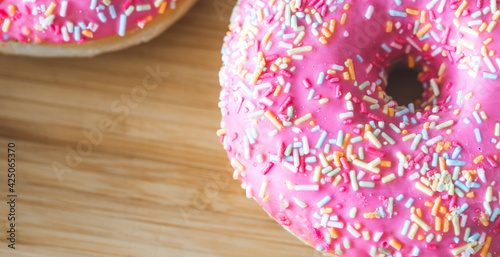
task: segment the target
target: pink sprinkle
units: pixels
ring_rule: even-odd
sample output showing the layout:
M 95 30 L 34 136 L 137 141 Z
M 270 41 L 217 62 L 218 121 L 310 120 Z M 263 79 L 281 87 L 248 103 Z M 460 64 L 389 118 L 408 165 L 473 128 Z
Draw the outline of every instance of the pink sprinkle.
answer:
M 478 8 L 482 8 L 483 4 L 482 0 L 477 0 L 476 5 Z
M 376 174 L 371 176 L 372 181 L 379 181 L 381 179 L 381 175 L 380 174 Z
M 291 102 L 292 101 L 292 97 L 289 96 L 285 101 L 280 107 L 279 110 L 280 112 L 284 111 Z
M 366 150 L 367 152 L 376 156 L 382 158 L 385 156 L 385 152 L 375 149 L 371 147 L 367 147 Z
M 341 157 L 340 160 L 342 165 L 345 170 L 351 169 L 350 168 L 349 162 L 348 164 L 346 157 L 345 159 L 345 157 Z
M 310 89 L 312 86 L 312 85 L 309 81 L 308 79 L 305 79 L 302 81 L 304 86 L 305 86 L 306 89 Z
M 349 177 L 347 172 L 344 172 L 343 174 L 342 172 L 343 182 L 347 184 L 348 183 L 350 183 Z
M 264 175 L 266 175 L 273 166 L 274 164 L 273 162 L 269 162 L 261 169 L 261 173 Z
M 494 160 L 489 156 L 487 156 L 486 159 L 489 164 L 493 167 L 494 167 L 494 168 L 498 166 L 498 165 L 495 160 Z
M 436 245 L 432 244 L 427 244 L 426 243 L 425 248 L 431 250 L 435 250 L 436 249 Z
M 284 152 L 284 148 L 285 146 L 283 142 L 279 142 L 281 143 L 278 143 L 278 151 L 277 155 L 278 159 L 278 162 L 282 162 Z
M 263 95 L 267 97 L 268 96 L 272 94 L 275 90 L 274 86 L 269 87 L 266 91 L 265 91 Z
M 360 103 L 360 113 L 365 114 L 367 113 L 366 105 L 364 103 Z
M 342 95 L 341 89 L 341 85 L 336 85 L 336 90 L 335 97 L 338 99 L 340 99 Z

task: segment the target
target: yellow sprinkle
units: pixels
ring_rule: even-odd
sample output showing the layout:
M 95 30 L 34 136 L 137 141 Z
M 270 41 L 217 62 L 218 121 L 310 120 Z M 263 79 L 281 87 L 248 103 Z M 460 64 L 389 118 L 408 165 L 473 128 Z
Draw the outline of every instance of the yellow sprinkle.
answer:
M 437 216 L 435 218 L 435 224 L 434 222 L 435 226 L 435 230 L 437 231 L 440 231 L 441 229 L 441 223 L 442 225 L 441 218 Z
M 420 38 L 424 36 L 432 27 L 431 23 L 427 23 L 426 25 L 419 30 L 418 31 L 416 35 L 416 36 Z
M 427 15 L 426 11 L 422 10 L 420 14 L 420 23 L 422 24 L 426 23 L 427 18 L 426 13 Z
M 473 162 L 476 164 L 478 164 L 484 160 L 484 155 L 480 155 L 478 156 L 475 158 L 474 158 Z
M 460 29 L 460 31 L 468 34 L 472 36 L 477 37 L 479 36 L 479 32 L 472 29 L 466 26 L 461 26 Z
M 484 32 L 488 26 L 489 25 L 485 22 L 483 22 L 480 26 L 478 30 L 481 32 Z
M 267 181 L 263 181 L 260 188 L 259 195 L 257 195 L 261 198 L 264 198 L 266 190 L 267 190 L 268 183 Z
M 459 18 L 460 17 L 467 6 L 468 5 L 468 1 L 464 1 L 466 0 L 462 1 L 462 2 L 458 8 L 455 12 L 456 13 L 454 13 L 457 18 Z
M 350 80 L 349 72 L 343 72 L 343 76 L 344 80 Z
M 500 10 L 497 10 L 494 14 L 492 18 L 493 21 L 495 21 L 499 19 L 500 17 Z
M 420 191 L 428 195 L 429 196 L 433 196 L 434 192 L 432 190 L 425 186 L 421 183 L 417 181 L 415 185 L 416 188 Z
M 453 215 L 452 219 L 452 223 L 454 227 L 454 232 L 455 236 L 459 236 L 460 234 L 460 228 L 459 219 L 457 215 Z
M 2 31 L 4 32 L 8 32 L 10 28 L 11 22 L 12 21 L 8 18 L 6 18 L 3 23 L 2 27 Z
M 9 4 L 8 9 L 10 16 L 14 16 L 17 10 L 16 6 L 14 5 L 10 5 Z
M 414 214 L 411 215 L 411 220 L 414 222 L 427 232 L 431 229 L 431 227 L 416 215 Z
M 370 142 L 376 147 L 380 149 L 382 146 L 382 144 L 380 142 L 371 131 L 367 131 L 365 134 Z
M 390 174 L 381 178 L 382 183 L 384 183 L 384 184 L 394 180 L 395 178 L 396 180 L 396 175 L 393 173 Z
M 241 171 L 245 171 L 245 166 L 242 165 L 237 159 L 233 158 L 231 161 L 233 167 L 234 167 L 240 170 Z
M 305 36 L 305 32 L 303 31 L 301 31 L 297 36 L 294 41 L 293 43 L 296 45 L 300 43 L 304 37 Z
M 336 32 L 335 31 L 336 20 L 332 19 L 331 21 L 330 19 L 329 28 L 330 32 L 332 33 Z
M 304 115 L 296 120 L 295 120 L 294 124 L 297 125 L 299 125 L 303 123 L 312 118 L 312 114 L 310 113 L 308 113 Z
M 415 236 L 418 230 L 419 226 L 417 224 L 413 223 L 411 226 L 408 234 L 408 238 L 410 239 L 414 239 Z
M 343 13 L 340 21 L 340 24 L 343 25 L 346 23 L 347 18 L 347 14 L 345 13 Z
M 326 38 L 324 37 L 320 37 L 319 40 L 321 44 L 327 44 L 328 43 Z
M 415 61 L 413 57 L 414 56 L 408 56 L 408 67 L 410 68 L 414 68 L 415 66 Z
M 457 248 L 452 249 L 451 252 L 454 256 L 461 254 L 463 252 L 469 248 L 475 247 L 477 245 L 477 241 L 474 241 L 472 242 Z
M 287 54 L 289 55 L 293 55 L 302 53 L 312 51 L 313 47 L 311 46 L 301 46 L 303 47 L 299 47 L 287 50 Z

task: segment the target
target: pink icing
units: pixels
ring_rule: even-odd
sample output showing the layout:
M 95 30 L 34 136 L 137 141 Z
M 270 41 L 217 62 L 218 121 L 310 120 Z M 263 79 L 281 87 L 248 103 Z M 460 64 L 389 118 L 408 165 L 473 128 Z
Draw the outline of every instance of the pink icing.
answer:
M 500 236 L 498 168 L 500 130 L 498 106 L 500 60 L 496 48 L 500 39 L 496 23 L 500 16 L 495 3 L 488 0 L 470 1 L 453 0 L 397 1 L 333 1 L 329 0 L 261 1 L 242 0 L 235 10 L 222 52 L 224 65 L 219 74 L 222 88 L 219 105 L 223 116 L 219 135 L 235 170 L 234 177 L 241 181 L 248 197 L 253 197 L 282 225 L 319 250 L 342 256 L 488 256 L 500 254 Z M 384 93 L 388 67 L 395 63 L 416 64 L 425 90 L 420 105 L 400 106 Z
M 56 43 L 75 42 L 82 43 L 88 40 L 97 39 L 117 35 L 124 36 L 125 32 L 137 28 L 143 28 L 156 16 L 165 12 L 167 8 L 175 8 L 176 0 L 65 0 L 24 0 L 6 0 L 0 2 L 0 39 L 4 41 L 13 40 L 29 43 L 33 42 L 38 43 Z

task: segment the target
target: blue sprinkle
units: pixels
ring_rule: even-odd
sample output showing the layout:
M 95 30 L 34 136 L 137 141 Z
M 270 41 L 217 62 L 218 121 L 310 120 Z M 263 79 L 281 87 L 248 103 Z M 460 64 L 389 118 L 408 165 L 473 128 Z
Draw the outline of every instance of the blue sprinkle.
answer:
M 307 97 L 307 100 L 312 100 L 315 92 L 316 91 L 312 88 L 311 88 Z
M 491 73 L 487 72 L 483 72 L 483 78 L 488 79 L 496 80 L 498 79 L 498 75 L 496 74 Z
M 362 57 L 358 54 L 356 57 L 358 60 L 358 62 L 359 60 L 362 64 L 363 62 L 364 61 Z
M 427 129 L 423 129 L 421 133 L 424 140 L 428 140 L 429 139 L 428 134 L 428 133 Z
M 369 120 L 369 124 L 370 124 L 372 128 L 376 129 L 377 128 L 375 123 L 372 119 L 370 122 Z
M 306 163 L 315 163 L 317 162 L 317 158 L 314 156 L 309 156 L 311 157 L 307 157 L 305 160 Z
M 317 84 L 319 85 L 323 84 L 324 80 L 325 74 L 324 72 L 320 72 L 317 80 Z
M 413 116 L 411 119 L 412 124 L 417 124 L 417 122 L 415 118 Z
M 302 147 L 302 142 L 294 142 L 293 144 L 293 148 L 298 148 Z
M 320 149 L 324 142 L 327 136 L 327 132 L 326 131 L 322 131 L 322 132 L 319 139 L 318 140 L 315 146 L 315 148 Z
M 393 52 L 392 51 L 392 49 L 384 43 L 384 44 L 381 45 L 381 46 L 383 49 L 384 50 L 389 53 Z
M 325 248 L 321 245 L 320 244 L 316 245 L 316 247 L 315 247 L 317 251 L 321 251 Z
M 490 217 L 490 222 L 494 222 L 500 213 L 500 208 L 496 207 L 493 212 L 491 216 Z
M 395 113 L 396 116 L 399 117 L 404 115 L 408 113 L 409 113 L 409 109 L 406 108 L 402 110 Z
M 98 18 L 99 18 L 101 22 L 105 23 L 107 20 L 107 19 L 104 13 L 103 12 L 99 12 L 98 14 Z
M 330 196 L 326 196 L 315 205 L 319 208 L 320 208 L 326 204 L 331 200 L 331 197 Z
M 431 165 L 433 166 L 431 167 L 437 167 L 438 163 L 438 159 L 439 155 L 438 153 L 433 153 L 433 157 Z
M 320 126 L 318 125 L 317 125 L 311 129 L 311 132 L 315 132 L 320 130 Z
M 480 188 L 481 186 L 480 184 L 475 182 L 469 181 L 467 181 L 466 184 L 467 187 L 472 188 Z
M 481 141 L 482 143 L 482 139 L 481 134 L 479 128 L 475 128 L 474 131 L 476 139 L 476 141 L 480 143 Z
M 401 201 L 404 197 L 404 195 L 403 194 L 399 194 L 396 198 L 397 201 Z
M 482 120 L 479 115 L 477 111 L 473 111 L 473 115 L 477 123 L 480 124 L 482 123 Z
M 313 217 L 319 220 L 323 219 L 322 218 L 317 212 L 314 212 Z
M 470 124 L 470 120 L 468 118 L 464 118 L 463 121 L 465 124 Z
M 461 240 L 457 237 L 454 237 L 453 239 L 456 244 L 458 244 L 460 241 Z
M 408 123 L 409 121 L 408 117 L 406 116 L 407 115 L 403 116 L 403 121 Z
M 454 184 L 456 185 L 455 186 L 459 187 L 462 191 L 464 191 L 468 193 L 470 189 L 465 185 L 461 182 L 457 180 L 457 182 L 456 180 Z
M 409 228 L 411 224 L 412 223 L 408 220 L 406 220 L 403 226 L 401 233 L 401 235 L 406 235 L 408 232 Z
M 492 138 L 491 141 L 494 145 L 495 144 L 499 141 L 495 138 Z
M 405 204 L 406 209 L 407 208 L 411 208 L 412 204 L 413 204 L 414 200 L 413 198 L 409 198 Z
M 336 145 L 339 147 L 342 147 L 343 142 L 344 138 L 344 132 L 343 130 L 339 130 L 338 133 L 336 141 Z
M 457 211 L 457 215 L 459 215 L 465 211 L 469 206 L 467 203 L 464 203 Z
M 76 26 L 74 28 L 74 40 L 76 41 L 80 41 L 81 38 L 80 27 Z
M 448 166 L 456 166 L 461 167 L 466 165 L 466 162 L 465 161 L 453 160 L 449 159 L 445 161 Z
M 462 149 L 461 146 L 458 146 L 454 149 L 451 159 L 456 159 L 459 155 Z
M 382 81 L 381 79 L 378 79 L 375 81 L 376 85 L 381 85 Z
M 477 231 L 475 234 L 469 237 L 467 241 L 470 242 L 476 241 L 480 236 L 480 235 Z
M 413 34 L 417 34 L 419 26 L 420 26 L 419 20 L 416 20 L 413 27 Z
M 378 212 L 381 217 L 384 218 L 386 215 L 384 208 L 381 206 L 378 207 Z
M 113 5 L 110 5 L 109 8 L 110 17 L 113 19 L 115 19 L 117 16 L 115 9 Z
M 415 247 L 412 249 L 412 256 L 419 256 L 420 252 L 420 250 L 417 246 L 413 246 Z
M 252 96 L 253 95 L 253 91 L 242 81 L 240 80 L 237 85 L 241 88 L 242 88 L 245 93 L 249 96 Z
M 407 17 L 407 13 L 406 12 L 402 12 L 394 10 L 389 10 L 389 15 L 394 16 L 403 17 Z
M 8 35 L 4 35 L 3 38 L 4 41 L 6 41 L 10 38 L 9 37 Z
M 396 4 L 399 6 L 400 6 L 402 2 L 400 1 L 402 0 L 395 0 Z
M 448 153 L 443 153 L 443 157 L 444 157 L 446 161 L 447 159 L 448 161 L 449 157 Z
M 285 161 L 291 162 L 295 161 L 293 159 L 293 156 L 287 156 L 283 158 Z

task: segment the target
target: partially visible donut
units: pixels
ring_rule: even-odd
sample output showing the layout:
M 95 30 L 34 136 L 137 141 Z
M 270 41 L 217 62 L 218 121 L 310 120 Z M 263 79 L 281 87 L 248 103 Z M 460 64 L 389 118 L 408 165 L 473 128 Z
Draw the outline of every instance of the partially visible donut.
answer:
M 235 9 L 222 51 L 224 64 L 219 75 L 222 88 L 219 105 L 223 116 L 218 134 L 234 169 L 234 178 L 241 180 L 247 196 L 255 198 L 270 215 L 299 238 L 321 251 L 340 256 L 498 256 L 500 252 L 500 206 L 498 161 L 500 149 L 500 92 L 498 42 L 500 35 L 497 26 L 500 13 L 495 0 L 362 1 L 326 0 L 242 0 Z M 423 84 L 424 92 L 421 99 L 406 106 L 400 105 L 385 93 L 390 66 L 399 62 L 420 71 L 418 78 Z M 405 90 L 405 85 L 399 85 L 398 90 Z
M 0 2 L 0 53 L 44 57 L 61 57 L 92 56 L 106 52 L 119 50 L 134 45 L 149 41 L 161 33 L 183 15 L 196 1 L 194 0 L 58 0 L 6 0 Z

